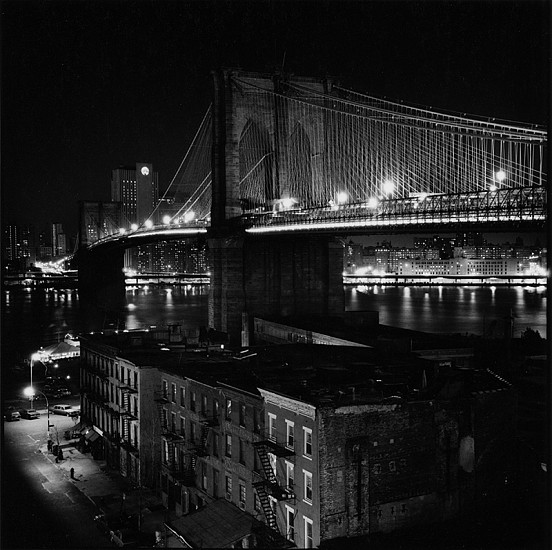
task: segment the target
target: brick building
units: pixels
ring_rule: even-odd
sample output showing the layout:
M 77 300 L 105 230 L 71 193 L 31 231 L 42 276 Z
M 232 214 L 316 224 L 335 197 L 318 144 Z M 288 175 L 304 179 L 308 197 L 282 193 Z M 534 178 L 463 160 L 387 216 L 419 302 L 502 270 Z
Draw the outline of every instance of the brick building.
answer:
M 129 335 L 119 345 L 83 341 L 83 418 L 89 419 L 102 438 L 104 452 L 119 456 L 120 471 L 158 488 L 169 513 L 167 528 L 182 544 L 204 544 L 201 534 L 207 524 L 233 525 L 215 540 L 226 545 L 316 547 L 334 540 L 394 531 L 453 518 L 483 495 L 499 494 L 505 479 L 513 479 L 515 464 L 508 460 L 508 447 L 515 436 L 516 398 L 509 384 L 490 371 L 440 366 L 423 358 L 406 356 L 397 360 L 382 359 L 374 349 L 339 346 L 288 345 L 257 348 L 246 358 L 198 350 L 185 352 L 183 347 L 159 342 L 163 335 Z

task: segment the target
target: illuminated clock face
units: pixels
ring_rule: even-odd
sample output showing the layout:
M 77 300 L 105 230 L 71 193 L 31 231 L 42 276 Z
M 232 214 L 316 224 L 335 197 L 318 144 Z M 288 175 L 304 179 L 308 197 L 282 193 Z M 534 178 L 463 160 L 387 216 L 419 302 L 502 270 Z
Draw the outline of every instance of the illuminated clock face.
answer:
M 145 176 L 147 176 L 149 173 L 149 168 L 145 166 L 141 168 L 141 173 Z

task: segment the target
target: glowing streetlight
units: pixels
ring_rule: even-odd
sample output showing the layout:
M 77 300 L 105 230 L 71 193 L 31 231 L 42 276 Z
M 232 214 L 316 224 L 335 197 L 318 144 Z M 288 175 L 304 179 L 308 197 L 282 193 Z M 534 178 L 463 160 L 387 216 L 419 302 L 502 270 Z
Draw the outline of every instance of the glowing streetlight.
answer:
M 34 398 L 37 393 L 41 394 L 44 398 L 46 402 L 47 416 L 47 431 L 48 439 L 50 439 L 50 433 L 49 408 L 49 404 L 47 396 L 43 392 L 34 389 L 32 385 L 26 388 L 25 388 L 23 392 L 25 396 L 27 396 L 31 405 L 30 409 L 33 409 L 32 403 Z
M 370 208 L 374 209 L 378 207 L 378 199 L 375 197 L 371 197 L 368 201 L 367 206 Z
M 138 225 L 135 223 L 134 222 L 131 226 L 131 230 L 134 231 L 136 231 L 138 229 Z
M 38 353 L 34 353 L 31 357 L 30 366 L 30 384 L 32 388 L 33 380 L 33 369 L 35 361 L 39 361 L 41 357 L 42 356 Z M 31 407 L 29 408 L 32 408 L 32 399 L 30 399 Z
M 146 228 L 151 229 L 153 226 L 153 222 L 149 219 L 147 220 L 146 220 L 144 224 Z
M 495 174 L 495 179 L 499 182 L 501 182 L 505 180 L 507 176 L 506 172 L 504 170 L 500 169 Z
M 294 204 L 295 202 L 293 198 L 289 197 L 286 197 L 281 200 L 281 202 L 282 206 L 286 209 L 287 209 L 291 208 Z
M 163 224 L 168 225 L 171 223 L 171 217 L 169 215 L 165 215 L 163 218 Z
M 384 193 L 388 195 L 393 193 L 394 189 L 395 189 L 395 185 L 393 181 L 389 179 L 386 179 L 383 184 L 383 189 Z
M 344 191 L 342 191 L 338 193 L 337 198 L 337 203 L 340 204 L 345 204 L 348 200 L 348 194 Z
M 188 223 L 192 221 L 195 217 L 195 212 L 193 211 L 189 211 L 185 213 L 184 218 L 184 223 Z
M 124 235 L 126 233 L 126 229 L 124 228 L 119 228 L 119 234 Z

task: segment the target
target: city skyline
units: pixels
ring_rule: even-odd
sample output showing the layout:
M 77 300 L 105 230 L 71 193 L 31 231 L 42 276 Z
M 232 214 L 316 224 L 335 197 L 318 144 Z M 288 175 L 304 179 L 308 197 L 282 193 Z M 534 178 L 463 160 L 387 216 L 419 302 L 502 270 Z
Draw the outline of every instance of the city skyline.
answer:
M 93 2 L 76 4 L 61 1 L 55 4 L 3 2 L 3 168 L 3 222 L 42 225 L 49 221 L 61 222 L 69 235 L 77 231 L 77 200 L 109 200 L 110 172 L 118 166 L 146 162 L 159 171 L 161 192 L 174 174 L 208 106 L 211 93 L 210 70 L 226 65 L 267 72 L 279 68 L 291 73 L 313 76 L 331 73 L 355 89 L 432 108 L 540 124 L 547 123 L 547 11 L 545 2 L 442 3 L 428 2 L 308 2 L 295 5 L 283 2 L 193 3 Z

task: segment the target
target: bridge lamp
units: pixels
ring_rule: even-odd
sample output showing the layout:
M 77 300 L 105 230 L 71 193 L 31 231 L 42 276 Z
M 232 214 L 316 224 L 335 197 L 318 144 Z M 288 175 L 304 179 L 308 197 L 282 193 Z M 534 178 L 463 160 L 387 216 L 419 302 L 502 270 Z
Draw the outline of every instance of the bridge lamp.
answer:
M 497 186 L 493 183 L 494 184 L 491 184 L 489 188 L 491 192 L 495 192 L 497 190 Z
M 495 179 L 499 182 L 501 182 L 505 180 L 507 176 L 506 172 L 504 170 L 500 169 L 495 174 Z
M 368 201 L 367 206 L 369 207 L 367 208 L 372 208 L 374 209 L 378 207 L 378 199 L 375 197 L 371 197 Z
M 119 233 L 120 235 L 124 235 L 126 233 L 126 229 L 124 228 L 119 228 Z
M 285 197 L 287 198 L 283 198 L 281 202 L 283 207 L 286 209 L 287 209 L 291 208 L 294 204 L 295 203 L 294 199 L 290 197 Z
M 149 219 L 145 221 L 145 224 L 144 224 L 147 229 L 151 229 L 153 226 L 153 222 Z
M 169 215 L 165 215 L 163 218 L 163 224 L 168 225 L 171 223 L 171 217 Z
M 337 196 L 337 203 L 340 204 L 345 204 L 348 200 L 348 195 L 346 192 L 342 191 L 343 192 L 339 192 Z
M 394 189 L 395 189 L 395 185 L 393 181 L 389 179 L 388 179 L 384 181 L 383 185 L 383 189 L 384 193 L 388 195 L 393 193 Z
M 131 230 L 134 231 L 136 231 L 138 229 L 138 225 L 135 223 L 134 222 L 131 226 Z
M 193 211 L 188 211 L 190 212 L 186 212 L 184 216 L 184 222 L 187 223 L 191 222 L 195 217 L 195 212 Z

